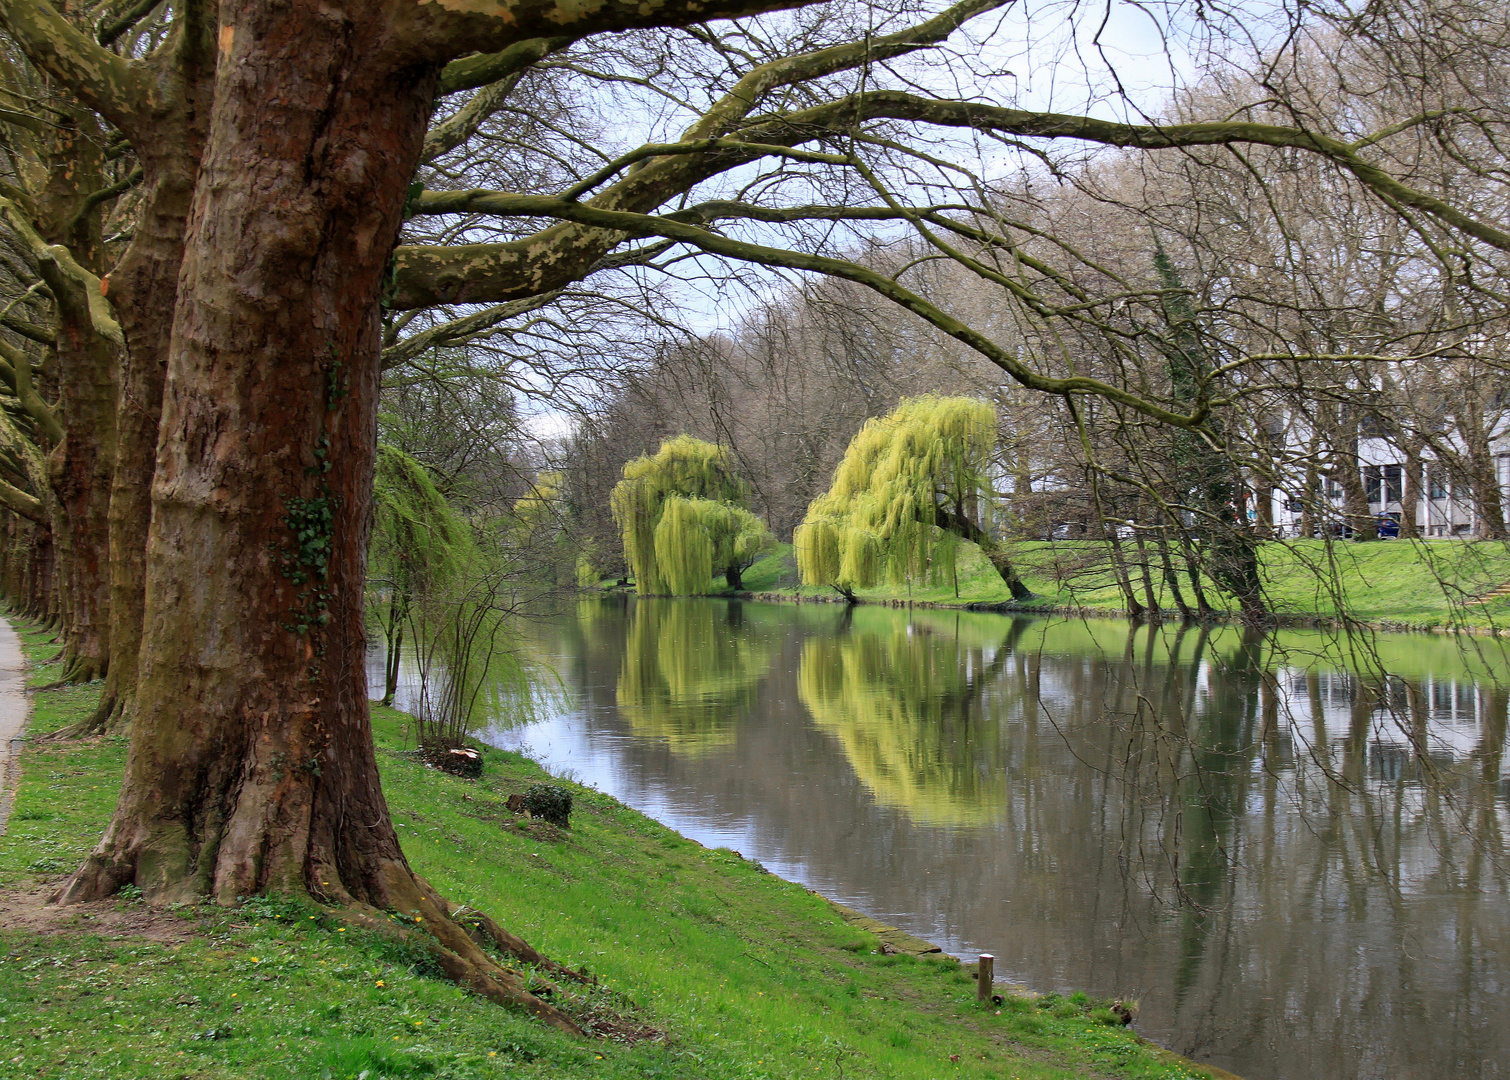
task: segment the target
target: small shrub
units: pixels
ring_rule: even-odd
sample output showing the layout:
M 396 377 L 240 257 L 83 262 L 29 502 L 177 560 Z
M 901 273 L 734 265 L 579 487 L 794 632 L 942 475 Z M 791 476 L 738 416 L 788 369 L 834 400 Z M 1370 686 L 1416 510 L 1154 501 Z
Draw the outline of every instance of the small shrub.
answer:
M 524 794 L 524 807 L 532 816 L 564 828 L 569 826 L 568 820 L 572 807 L 572 796 L 570 792 L 558 786 L 542 783 L 533 783 Z

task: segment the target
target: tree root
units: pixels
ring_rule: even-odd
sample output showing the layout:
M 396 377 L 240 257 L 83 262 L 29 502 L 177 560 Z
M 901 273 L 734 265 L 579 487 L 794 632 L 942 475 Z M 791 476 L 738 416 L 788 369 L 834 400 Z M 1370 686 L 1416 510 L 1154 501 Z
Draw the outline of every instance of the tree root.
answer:
M 80 740 L 123 733 L 129 726 L 130 719 L 127 696 L 110 692 L 108 685 L 96 710 L 90 716 L 40 737 L 41 742 L 56 742 Z
M 425 882 L 401 863 L 393 863 L 382 869 L 380 891 L 392 905 L 385 911 L 354 898 L 340 885 L 313 890 L 308 894 L 317 901 L 335 904 L 344 920 L 390 938 L 425 948 L 448 979 L 496 1004 L 522 1009 L 548 1025 L 581 1038 L 588 1034 L 565 1012 L 529 990 L 519 975 L 496 962 L 470 934 L 468 928 L 450 916 L 448 903 Z M 102 899 L 133 879 L 134 867 L 93 853 L 49 901 L 55 905 Z M 468 912 L 474 925 L 504 953 L 559 976 L 590 984 L 596 980 L 550 960 L 479 913 Z M 150 902 L 161 903 L 180 896 L 177 891 L 148 897 Z
M 47 663 L 50 664 L 64 658 L 65 668 L 60 678 L 53 682 L 37 688 L 40 691 L 48 691 L 91 682 L 101 678 L 106 674 L 105 666 L 100 659 L 71 654 L 66 651 Z
M 546 1024 L 578 1037 L 587 1036 L 580 1026 L 562 1010 L 530 992 L 518 975 L 495 962 L 462 926 L 448 914 L 449 906 L 426 882 L 411 872 L 402 872 L 408 882 L 389 880 L 400 887 L 393 892 L 408 893 L 412 899 L 391 916 L 359 901 L 346 905 L 347 919 L 382 934 L 424 945 L 448 978 L 476 994 L 498 1004 L 523 1009 Z M 576 978 L 584 977 L 549 960 L 487 919 L 502 939 L 524 954 L 538 958 L 530 961 L 557 973 L 567 973 Z
M 485 914 L 474 909 L 460 908 L 450 916 L 484 948 L 491 945 L 504 955 L 543 969 L 558 977 L 586 985 L 596 985 L 597 980 L 589 974 L 569 968 L 543 955 L 521 939 L 505 930 Z

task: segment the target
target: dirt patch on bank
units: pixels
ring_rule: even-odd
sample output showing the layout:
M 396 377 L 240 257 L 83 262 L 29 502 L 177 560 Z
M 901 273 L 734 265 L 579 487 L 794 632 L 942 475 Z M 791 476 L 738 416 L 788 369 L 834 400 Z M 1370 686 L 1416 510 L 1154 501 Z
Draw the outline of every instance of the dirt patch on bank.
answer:
M 194 938 L 202 928 L 199 916 L 172 909 L 155 909 L 144 903 L 113 899 L 60 906 L 47 903 L 62 883 L 61 879 L 34 889 L 0 890 L 0 929 L 21 930 L 40 935 L 97 935 L 114 938 L 137 937 L 160 943 L 177 944 Z

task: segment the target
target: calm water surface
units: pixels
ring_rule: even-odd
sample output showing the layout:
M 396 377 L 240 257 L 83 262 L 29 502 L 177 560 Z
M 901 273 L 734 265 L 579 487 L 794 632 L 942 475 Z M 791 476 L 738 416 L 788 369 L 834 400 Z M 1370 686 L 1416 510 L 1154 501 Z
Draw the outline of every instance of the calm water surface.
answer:
M 1025 619 L 978 613 L 687 601 L 591 601 L 533 629 L 532 647 L 561 674 L 567 692 L 534 723 L 490 737 L 598 787 L 707 845 L 733 847 L 776 872 L 963 955 L 993 951 L 999 978 L 1039 990 L 1077 990 L 1141 1000 L 1138 1030 L 1166 1046 L 1253 1079 L 1485 1077 L 1510 1076 L 1510 884 L 1505 857 L 1510 791 L 1505 753 L 1510 668 L 1499 644 L 1414 636 L 1355 638 Z

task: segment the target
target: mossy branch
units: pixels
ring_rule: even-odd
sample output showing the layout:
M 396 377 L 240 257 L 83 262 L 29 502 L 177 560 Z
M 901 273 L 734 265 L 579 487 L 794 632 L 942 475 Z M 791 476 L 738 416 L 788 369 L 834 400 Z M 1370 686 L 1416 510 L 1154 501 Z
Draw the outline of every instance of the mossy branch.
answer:
M 118 125 L 141 106 L 148 90 L 146 65 L 112 53 L 82 32 L 45 0 L 3 0 L 0 4 L 0 23 L 33 63 L 69 88 L 82 101 Z

